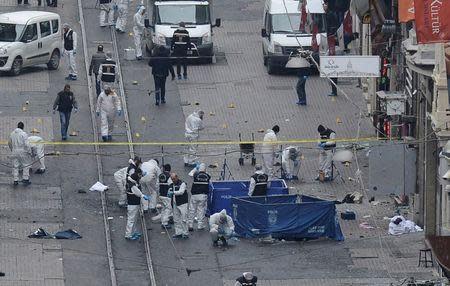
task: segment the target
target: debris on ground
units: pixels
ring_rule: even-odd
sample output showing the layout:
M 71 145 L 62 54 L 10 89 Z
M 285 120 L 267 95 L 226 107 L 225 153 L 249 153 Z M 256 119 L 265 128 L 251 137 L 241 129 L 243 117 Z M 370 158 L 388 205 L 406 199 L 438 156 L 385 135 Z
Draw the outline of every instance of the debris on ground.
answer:
M 398 235 L 405 234 L 413 232 L 419 232 L 423 231 L 423 229 L 415 224 L 414 222 L 410 220 L 406 220 L 403 216 L 399 215 L 392 217 L 390 220 L 388 233 L 392 235 Z
M 370 224 L 366 222 L 363 222 L 359 224 L 359 227 L 365 229 L 374 229 L 374 227 L 370 225 Z
M 101 183 L 97 181 L 89 190 L 92 191 L 97 191 L 102 192 L 108 190 L 108 186 L 106 186 Z

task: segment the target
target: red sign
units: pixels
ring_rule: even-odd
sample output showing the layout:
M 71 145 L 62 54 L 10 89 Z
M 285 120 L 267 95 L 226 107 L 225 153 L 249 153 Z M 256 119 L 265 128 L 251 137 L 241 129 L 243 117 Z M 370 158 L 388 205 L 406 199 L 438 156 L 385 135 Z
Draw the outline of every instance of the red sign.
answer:
M 415 11 L 416 29 L 418 42 L 422 44 L 431 43 L 438 43 L 450 41 L 450 18 L 449 14 L 450 8 L 450 0 L 415 0 Z
M 399 0 L 398 4 L 399 22 L 405 23 L 411 20 L 414 20 L 415 18 L 414 5 L 414 0 Z

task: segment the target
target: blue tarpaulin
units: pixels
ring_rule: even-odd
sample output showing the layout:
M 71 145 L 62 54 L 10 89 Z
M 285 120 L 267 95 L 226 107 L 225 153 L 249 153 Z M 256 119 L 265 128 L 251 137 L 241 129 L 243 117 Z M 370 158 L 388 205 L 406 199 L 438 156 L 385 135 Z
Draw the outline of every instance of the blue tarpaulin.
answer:
M 231 197 L 247 197 L 248 195 L 249 181 L 212 181 L 211 184 L 208 201 L 208 213 L 213 214 L 220 211 L 224 208 L 230 214 L 232 210 L 231 205 Z M 270 186 L 267 192 L 268 196 L 277 195 L 288 194 L 289 192 L 288 188 L 284 180 L 272 180 Z
M 234 221 L 236 233 L 243 237 L 249 238 L 253 238 L 270 235 L 275 238 L 294 239 L 327 237 L 339 241 L 344 239 L 339 223 L 336 216 L 336 211 L 334 202 L 325 201 L 311 197 L 303 196 L 300 198 L 310 202 L 297 203 L 297 196 L 276 196 L 265 202 L 252 197 L 240 198 L 231 198 L 233 211 L 231 213 Z

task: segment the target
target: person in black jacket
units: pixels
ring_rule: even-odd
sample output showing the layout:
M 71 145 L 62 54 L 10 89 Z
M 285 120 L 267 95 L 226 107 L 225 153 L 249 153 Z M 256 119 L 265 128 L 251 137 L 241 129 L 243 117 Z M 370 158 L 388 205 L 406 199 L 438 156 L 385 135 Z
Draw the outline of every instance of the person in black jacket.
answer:
M 159 46 L 156 51 L 155 55 L 150 59 L 149 64 L 152 68 L 152 73 L 154 78 L 155 90 L 155 100 L 156 100 L 155 104 L 159 105 L 160 101 L 163 105 L 165 102 L 165 89 L 166 79 L 170 72 L 172 76 L 172 80 L 174 80 L 175 76 L 174 70 L 171 63 L 169 56 L 169 52 L 167 50 L 164 46 Z
M 67 134 L 72 108 L 77 112 L 78 110 L 78 106 L 73 93 L 70 89 L 70 85 L 66 84 L 63 91 L 59 92 L 54 102 L 53 107 L 53 114 L 57 109 L 60 114 L 61 132 L 62 140 L 67 140 Z
M 178 29 L 174 31 L 172 39 L 171 47 L 173 51 L 173 56 L 177 57 L 176 61 L 177 65 L 177 73 L 178 79 L 181 79 L 181 65 L 183 65 L 183 75 L 184 79 L 187 79 L 187 58 L 188 50 L 191 50 L 191 45 L 189 33 L 185 27 L 185 23 L 181 22 Z

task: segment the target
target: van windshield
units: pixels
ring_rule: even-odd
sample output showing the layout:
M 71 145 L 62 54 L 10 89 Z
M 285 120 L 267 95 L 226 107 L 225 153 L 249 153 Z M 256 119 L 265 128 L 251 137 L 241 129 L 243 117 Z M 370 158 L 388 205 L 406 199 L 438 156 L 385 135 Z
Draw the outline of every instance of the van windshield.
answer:
M 300 31 L 301 17 L 300 13 L 296 14 L 271 14 L 272 33 L 298 33 L 303 34 L 307 33 L 310 34 L 309 30 L 312 31 L 312 23 L 308 23 L 305 25 L 306 31 Z M 322 33 L 325 32 L 325 14 L 311 14 L 311 18 L 316 25 L 317 23 L 318 29 L 318 33 Z
M 14 24 L 6 23 L 0 23 L 0 42 L 12 42 L 19 41 L 21 35 L 25 27 L 25 25 Z
M 159 24 L 177 25 L 181 22 L 184 22 L 186 24 L 195 24 L 202 25 L 212 23 L 210 22 L 209 7 L 206 5 L 157 5 L 156 8 L 156 23 Z

